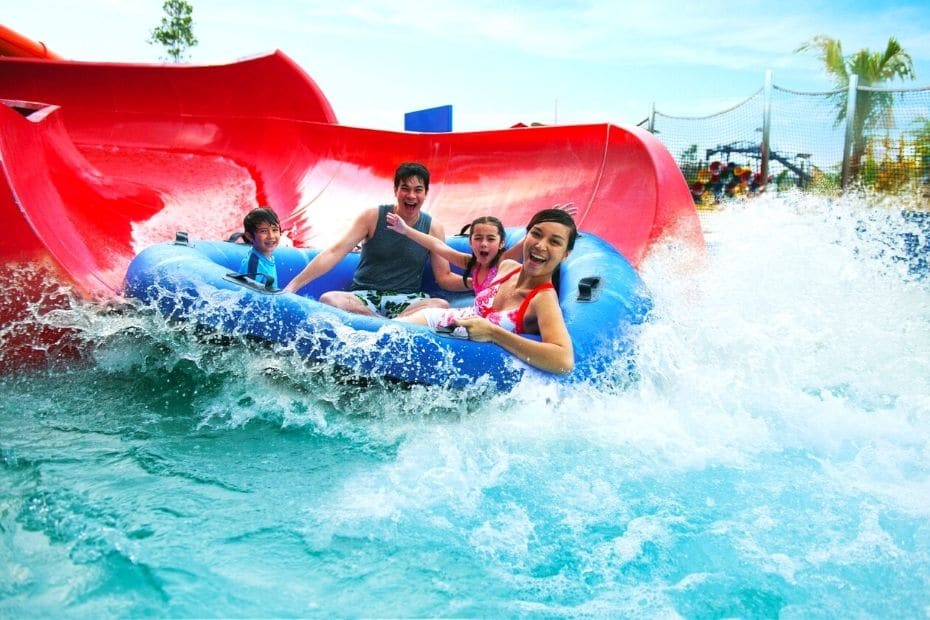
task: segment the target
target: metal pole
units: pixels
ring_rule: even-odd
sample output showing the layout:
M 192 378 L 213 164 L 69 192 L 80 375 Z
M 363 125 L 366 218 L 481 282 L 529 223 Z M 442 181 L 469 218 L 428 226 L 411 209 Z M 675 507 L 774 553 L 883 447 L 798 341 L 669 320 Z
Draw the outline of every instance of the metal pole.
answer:
M 765 77 L 763 93 L 763 101 L 762 142 L 760 146 L 760 172 L 763 186 L 767 185 L 769 174 L 769 159 L 771 118 L 773 73 L 771 69 L 767 69 L 765 73 Z
M 648 131 L 653 134 L 655 133 L 655 102 L 652 102 L 648 125 Z
M 854 138 L 854 119 L 855 115 L 858 83 L 858 75 L 854 74 L 850 76 L 847 97 L 845 135 L 842 164 L 841 188 L 845 190 L 849 184 L 854 180 L 850 178 L 851 170 L 851 161 Z

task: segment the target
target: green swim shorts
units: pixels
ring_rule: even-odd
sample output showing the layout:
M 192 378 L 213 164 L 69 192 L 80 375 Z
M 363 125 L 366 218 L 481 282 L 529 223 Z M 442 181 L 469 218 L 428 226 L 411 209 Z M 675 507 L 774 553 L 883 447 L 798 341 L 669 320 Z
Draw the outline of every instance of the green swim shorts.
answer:
M 399 293 L 392 291 L 362 290 L 355 290 L 350 292 L 363 302 L 370 310 L 387 318 L 393 319 L 418 300 L 430 297 L 423 292 L 407 293 Z

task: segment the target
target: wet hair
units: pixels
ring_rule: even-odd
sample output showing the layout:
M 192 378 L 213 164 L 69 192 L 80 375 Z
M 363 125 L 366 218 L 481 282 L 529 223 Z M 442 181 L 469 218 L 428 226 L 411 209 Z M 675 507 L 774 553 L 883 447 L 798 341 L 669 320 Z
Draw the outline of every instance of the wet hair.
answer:
M 506 231 L 501 221 L 497 218 L 493 216 L 482 216 L 474 220 L 469 224 L 463 227 L 459 234 L 463 236 L 468 234 L 470 240 L 471 234 L 468 229 L 473 230 L 476 225 L 483 224 L 491 224 L 496 227 L 502 240 L 506 239 Z M 473 252 L 463 272 L 462 279 L 463 283 L 468 286 L 467 280 L 471 273 L 477 263 L 477 258 Z M 506 249 L 502 246 L 489 264 L 489 268 L 495 266 Z
M 567 251 L 571 251 L 573 248 L 578 235 L 577 227 L 571 215 L 562 209 L 550 208 L 537 212 L 530 221 L 526 227 L 527 233 L 535 226 L 540 223 L 547 222 L 562 224 L 570 229 L 569 236 L 567 240 Z
M 396 168 L 394 179 L 394 187 L 395 191 L 399 188 L 402 183 L 413 177 L 418 177 L 422 182 L 426 191 L 429 191 L 430 178 L 430 174 L 428 170 L 423 164 L 416 162 L 403 162 Z
M 243 219 L 243 227 L 245 231 L 244 238 L 251 242 L 252 236 L 257 229 L 259 224 L 266 223 L 280 227 L 280 222 L 276 213 L 271 209 L 267 207 L 261 207 L 250 210 Z
M 577 227 L 571 215 L 562 209 L 550 208 L 537 212 L 530 221 L 526 227 L 527 233 L 535 226 L 540 223 L 547 222 L 562 224 L 570 229 L 569 236 L 567 240 L 566 249 L 570 252 L 573 248 L 578 235 Z M 552 282 L 557 295 L 559 294 L 561 277 L 561 265 L 559 265 L 552 274 Z

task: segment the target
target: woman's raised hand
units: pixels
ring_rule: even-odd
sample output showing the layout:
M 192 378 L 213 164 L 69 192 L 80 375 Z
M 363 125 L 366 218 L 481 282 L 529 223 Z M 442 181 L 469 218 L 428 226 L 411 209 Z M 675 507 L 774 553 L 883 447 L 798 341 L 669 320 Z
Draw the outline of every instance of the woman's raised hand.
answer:
M 569 202 L 561 204 L 558 203 L 554 204 L 552 208 L 559 209 L 564 211 L 573 217 L 573 218 L 577 216 L 578 209 L 573 202 Z

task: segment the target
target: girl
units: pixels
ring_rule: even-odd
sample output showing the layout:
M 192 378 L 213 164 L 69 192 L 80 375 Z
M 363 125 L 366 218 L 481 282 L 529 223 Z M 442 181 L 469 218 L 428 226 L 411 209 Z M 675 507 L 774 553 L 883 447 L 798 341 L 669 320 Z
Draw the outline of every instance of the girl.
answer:
M 461 232 L 470 229 L 469 240 L 472 251 L 469 255 L 447 245 L 437 238 L 413 229 L 405 224 L 403 220 L 395 214 L 389 212 L 386 216 L 388 228 L 411 239 L 428 250 L 441 256 L 451 263 L 463 269 L 462 281 L 465 287 L 469 287 L 469 278 L 471 282 L 470 286 L 477 294 L 491 283 L 498 273 L 498 263 L 504 253 L 505 231 L 503 224 L 498 218 L 491 216 L 484 216 L 476 219 Z
M 397 320 L 438 328 L 461 328 L 471 340 L 495 343 L 527 363 L 542 370 L 555 373 L 569 373 L 574 367 L 573 348 L 552 281 L 554 274 L 563 260 L 570 254 L 577 237 L 577 228 L 570 214 L 560 209 L 546 209 L 536 214 L 527 226 L 527 234 L 522 243 L 523 264 L 507 259 L 500 263 L 499 270 L 503 274 L 477 293 L 471 308 L 425 309 Z M 539 341 L 521 337 L 523 333 L 540 335 Z

